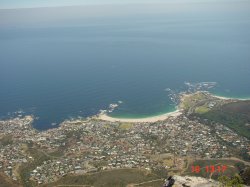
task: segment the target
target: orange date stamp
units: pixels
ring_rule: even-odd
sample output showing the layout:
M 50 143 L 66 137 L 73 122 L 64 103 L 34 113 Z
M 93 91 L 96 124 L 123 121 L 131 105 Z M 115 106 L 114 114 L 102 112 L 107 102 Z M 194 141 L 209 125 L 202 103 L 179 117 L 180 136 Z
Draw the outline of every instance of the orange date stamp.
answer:
M 219 166 L 221 165 L 215 166 L 217 165 L 211 165 L 203 167 L 201 167 L 198 165 L 194 166 L 191 167 L 192 173 L 200 173 L 202 170 L 208 173 L 212 173 L 216 172 L 223 173 L 227 170 L 227 166 L 225 165 L 223 165 Z

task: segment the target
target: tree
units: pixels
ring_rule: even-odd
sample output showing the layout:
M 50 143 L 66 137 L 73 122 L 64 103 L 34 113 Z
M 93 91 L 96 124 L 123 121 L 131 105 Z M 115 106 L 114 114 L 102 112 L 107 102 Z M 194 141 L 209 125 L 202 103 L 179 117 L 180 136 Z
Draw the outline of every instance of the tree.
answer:
M 244 183 L 244 184 L 249 185 L 250 185 L 250 167 L 246 168 L 241 174 L 241 178 L 243 179 Z
M 220 187 L 243 187 L 243 182 L 242 178 L 238 175 L 233 176 L 235 177 L 230 178 L 226 176 L 223 176 L 219 177 Z
M 245 168 L 245 164 L 242 162 L 237 162 L 235 165 L 240 171 L 244 169 Z

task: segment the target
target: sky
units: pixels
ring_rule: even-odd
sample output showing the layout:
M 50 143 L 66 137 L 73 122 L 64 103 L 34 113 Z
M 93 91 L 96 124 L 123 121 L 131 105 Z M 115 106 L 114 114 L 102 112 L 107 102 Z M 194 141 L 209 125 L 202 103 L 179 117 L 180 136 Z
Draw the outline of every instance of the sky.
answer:
M 19 8 L 23 8 L 42 7 L 46 7 L 65 6 L 83 5 L 102 4 L 121 4 L 140 3 L 160 2 L 163 2 L 167 0 L 0 0 L 0 9 Z
M 247 0 L 0 0 L 0 9 L 9 9 L 24 8 L 45 7 L 56 7 L 65 6 L 86 5 L 93 5 L 114 4 L 137 4 L 156 3 L 169 3 L 191 2 L 202 3 L 214 1 L 215 2 L 224 1 L 228 2 L 233 1 L 249 1 Z

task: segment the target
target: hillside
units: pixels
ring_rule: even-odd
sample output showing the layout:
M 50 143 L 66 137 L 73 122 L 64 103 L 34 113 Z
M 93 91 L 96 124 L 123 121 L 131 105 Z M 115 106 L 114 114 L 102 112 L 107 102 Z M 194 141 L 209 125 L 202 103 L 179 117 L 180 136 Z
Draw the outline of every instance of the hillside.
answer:
M 247 137 L 249 140 L 250 136 L 250 101 L 238 101 L 236 102 L 228 103 L 222 106 L 218 107 L 216 107 L 206 112 L 202 113 L 198 113 L 194 114 L 204 119 L 206 119 L 212 122 L 220 123 L 227 126 L 232 129 L 234 130 L 241 135 Z

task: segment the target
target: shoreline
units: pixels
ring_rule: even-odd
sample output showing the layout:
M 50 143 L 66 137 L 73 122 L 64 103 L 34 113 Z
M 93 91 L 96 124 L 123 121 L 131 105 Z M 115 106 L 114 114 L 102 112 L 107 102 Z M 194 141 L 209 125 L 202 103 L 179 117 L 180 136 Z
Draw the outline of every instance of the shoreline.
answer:
M 86 117 L 86 121 L 93 119 L 98 120 L 113 122 L 118 122 L 137 123 L 152 123 L 160 121 L 163 121 L 169 118 L 170 117 L 177 117 L 183 114 L 183 112 L 180 106 L 176 106 L 176 110 L 171 112 L 167 112 L 162 114 L 159 114 L 154 116 L 144 117 L 135 118 L 117 117 L 113 117 L 108 115 L 107 110 L 100 110 L 101 112 L 93 116 L 90 116 Z M 240 101 L 250 101 L 250 98 L 239 98 L 229 97 L 217 95 L 214 93 L 213 93 L 206 91 L 199 91 L 197 92 L 201 92 L 209 94 L 212 97 L 223 100 Z M 180 101 L 181 101 L 187 96 L 194 94 L 195 93 L 188 93 L 182 92 L 184 93 L 180 93 Z M 52 126 L 46 129 L 37 129 L 37 128 L 33 126 L 36 130 L 42 131 L 50 129 L 54 127 Z M 0 118 L 0 120 L 5 120 L 10 119 L 8 118 Z M 61 126 L 59 125 L 63 122 L 58 122 L 58 126 L 56 126 L 56 127 Z M 68 121 L 67 120 L 68 119 L 64 120 L 64 121 Z M 32 115 L 27 115 L 30 116 L 34 116 Z M 72 119 L 74 121 L 75 120 L 74 118 Z M 13 117 L 15 116 L 11 117 L 11 118 L 15 118 Z M 69 121 L 71 121 L 72 120 L 68 120 Z
M 99 120 L 100 120 L 112 122 L 118 122 L 143 123 L 150 123 L 154 122 L 163 121 L 169 118 L 170 117 L 177 117 L 181 115 L 182 113 L 180 109 L 178 109 L 172 112 L 169 112 L 162 114 L 154 116 L 138 118 L 125 118 L 113 117 L 109 116 L 106 112 L 102 112 L 95 117 Z M 232 100 L 245 101 L 250 100 L 250 98 L 233 98 L 221 96 L 208 92 L 212 97 L 224 100 Z M 181 101 L 186 96 L 190 94 L 182 94 Z
M 159 121 L 163 121 L 169 118 L 170 117 L 176 117 L 182 114 L 183 113 L 179 110 L 176 110 L 176 111 L 165 113 L 163 114 L 150 117 L 138 118 L 117 118 L 109 116 L 105 113 L 100 113 L 102 114 L 97 115 L 97 119 L 105 121 L 116 122 L 123 122 L 140 123 L 150 123 Z
M 214 94 L 210 93 L 211 95 L 212 96 L 216 98 L 218 98 L 224 100 L 234 100 L 245 101 L 250 100 L 250 98 L 241 98 L 227 97 Z

